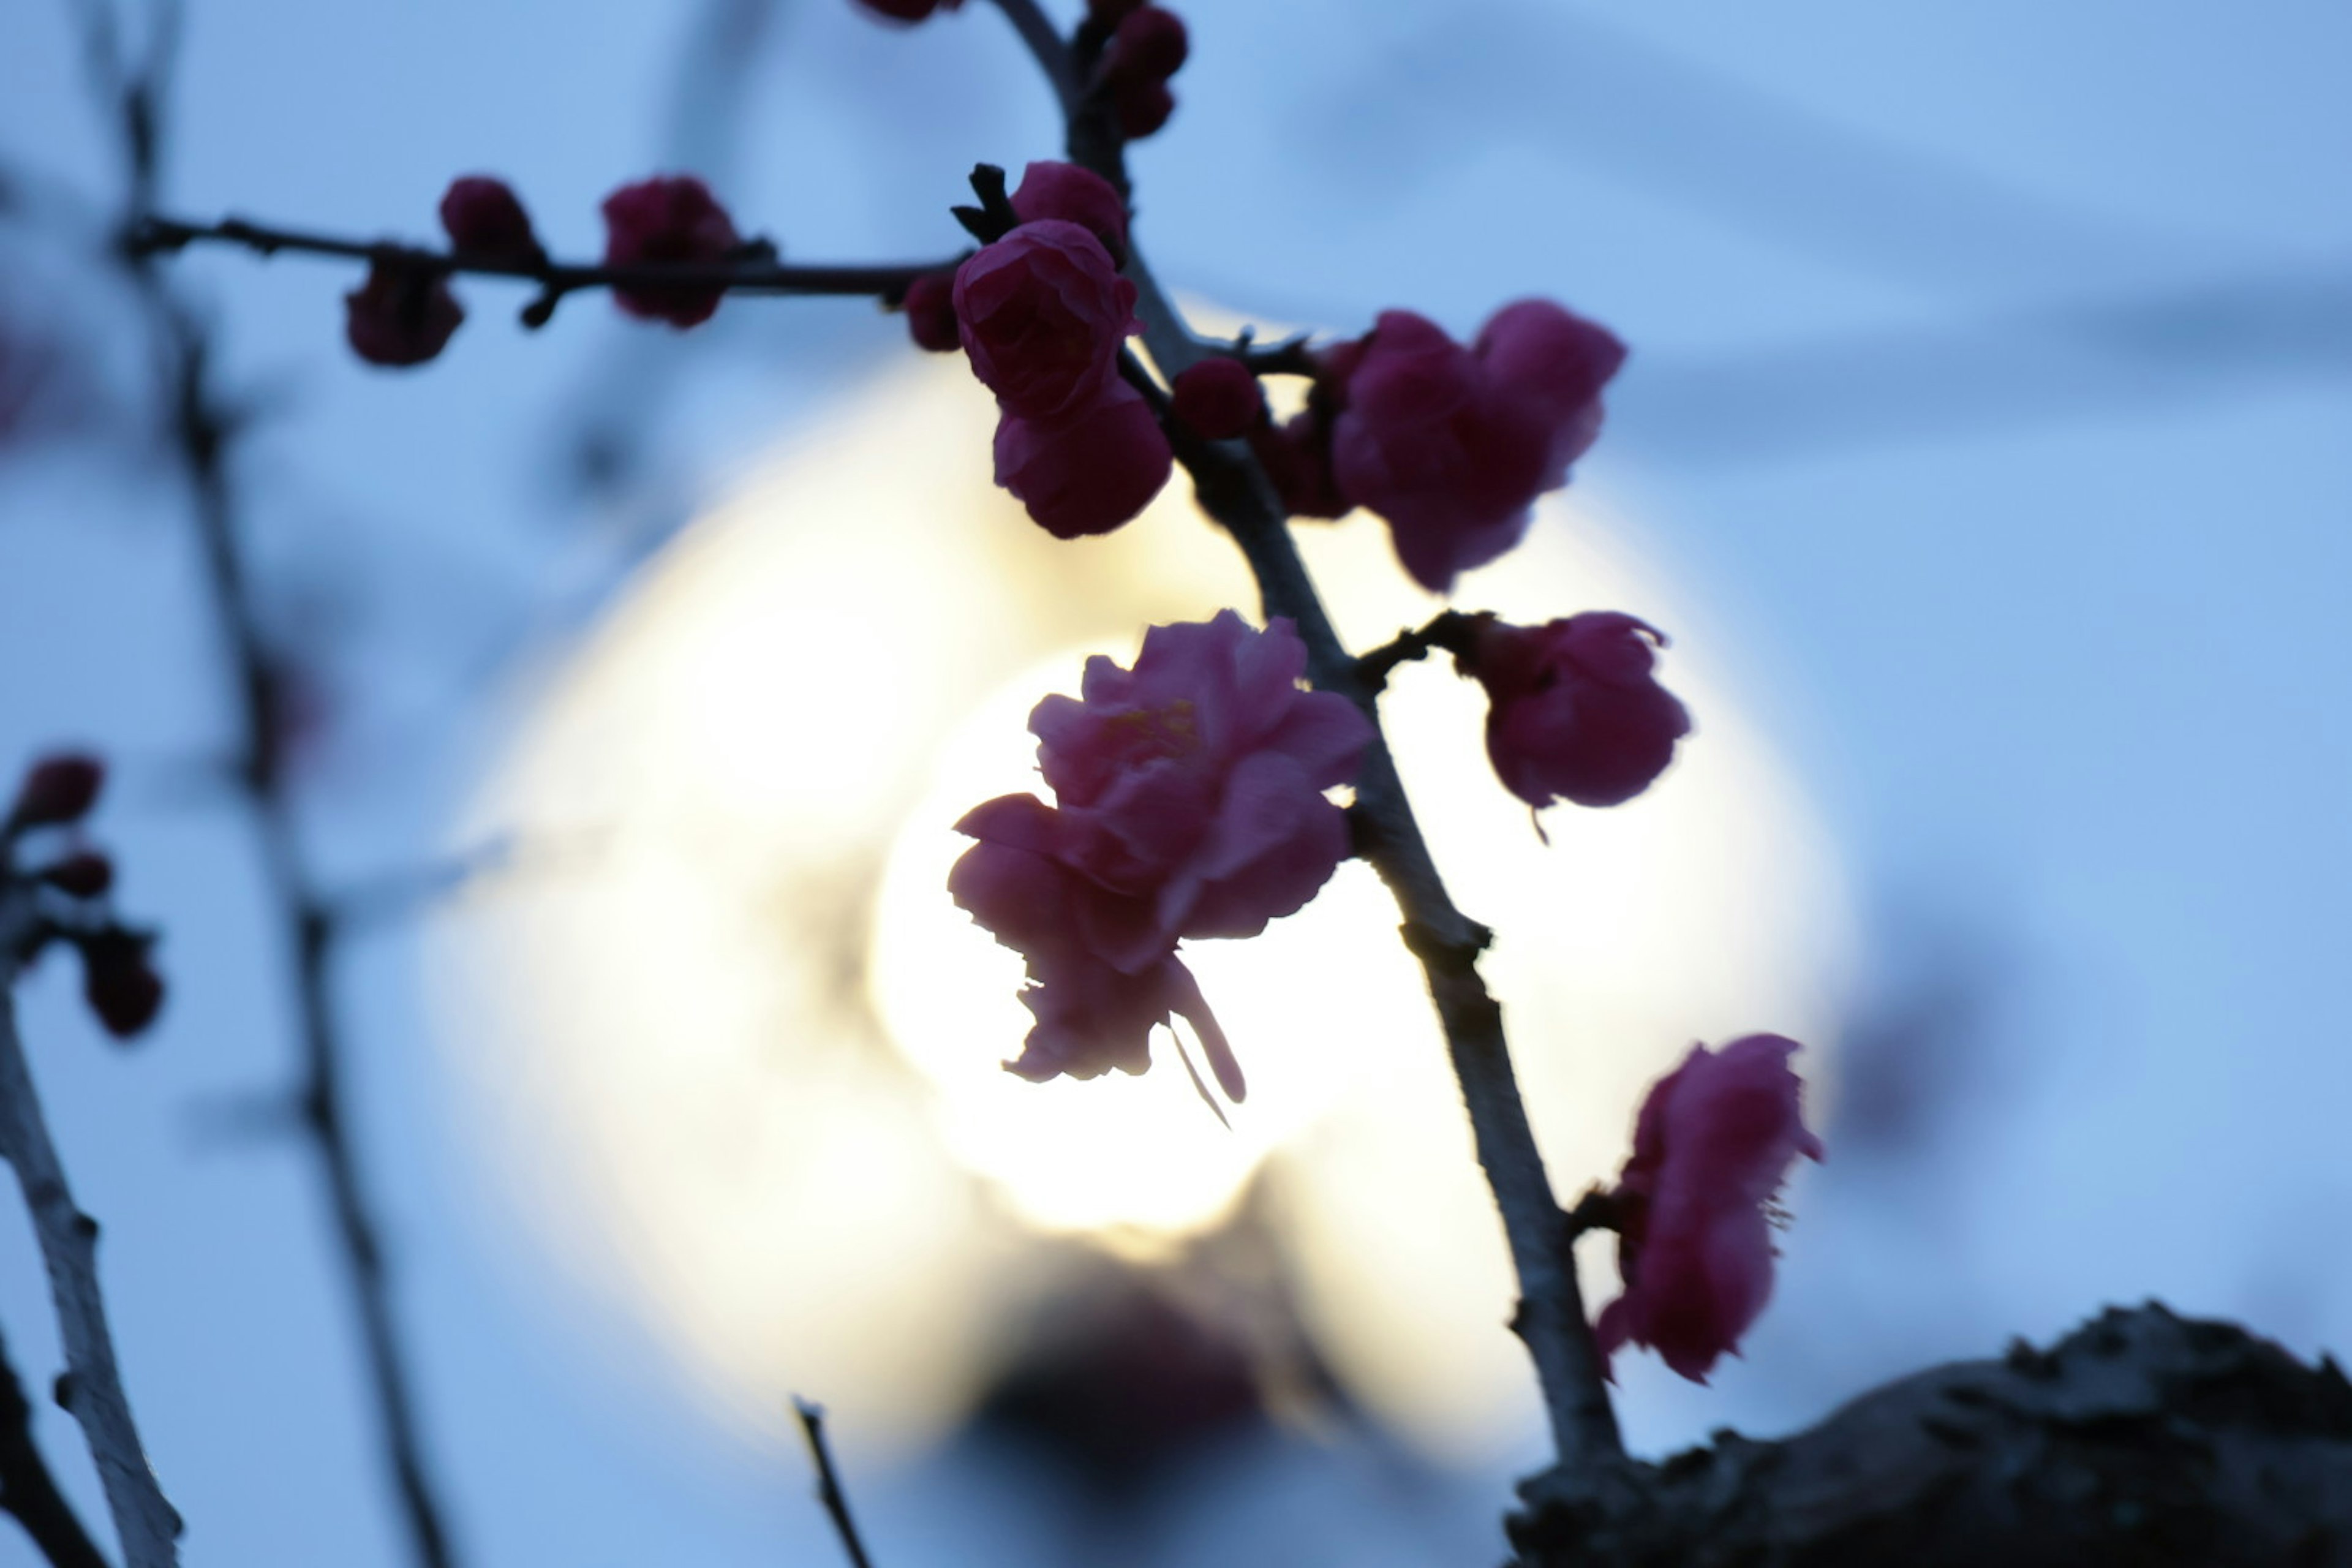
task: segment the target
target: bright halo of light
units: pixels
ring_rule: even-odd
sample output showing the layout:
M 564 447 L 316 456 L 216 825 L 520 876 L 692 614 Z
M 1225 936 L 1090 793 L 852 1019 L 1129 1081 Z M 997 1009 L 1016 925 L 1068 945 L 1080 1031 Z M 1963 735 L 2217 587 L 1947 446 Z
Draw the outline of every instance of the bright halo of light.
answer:
M 947 900 L 956 818 L 986 797 L 1037 785 L 1026 712 L 1047 690 L 1072 690 L 1087 652 L 1131 661 L 1143 626 L 1256 604 L 1235 552 L 1195 514 L 1180 479 L 1139 521 L 1105 541 L 1052 542 L 988 482 L 991 405 L 958 363 L 908 363 L 844 403 L 690 527 L 531 691 L 466 832 L 503 831 L 550 854 L 439 925 L 428 953 L 459 1096 L 522 1221 L 735 1423 L 776 1436 L 787 1390 L 825 1396 L 852 1442 L 912 1444 L 955 1417 L 1035 1292 L 1051 1237 L 1162 1247 L 1220 1220 L 1255 1175 L 1267 1180 L 1312 1332 L 1345 1384 L 1396 1427 L 1444 1454 L 1487 1452 L 1531 1419 L 1533 1387 L 1503 1321 L 1512 1294 L 1498 1233 L 1418 973 L 1396 943 L 1394 905 L 1361 865 L 1344 865 L 1318 901 L 1258 939 L 1185 950 L 1250 1076 L 1249 1100 L 1220 1128 L 1160 1041 L 1150 1074 L 1033 1087 L 1000 1070 L 1027 1028 L 1018 963 Z M 1707 620 L 1614 540 L 1588 490 L 1543 504 L 1528 546 L 1466 580 L 1459 601 L 1531 621 L 1589 607 L 1631 609 L 1678 634 L 1666 668 L 1700 729 L 1658 788 L 1617 811 L 1549 813 L 1549 851 L 1485 763 L 1479 694 L 1438 664 L 1402 670 L 1383 705 L 1411 791 L 1460 903 L 1502 933 L 1489 961 L 1538 1131 L 1564 1192 L 1614 1168 L 1642 1087 L 1693 1041 L 1769 1027 L 1828 1047 L 1849 946 L 1834 850 L 1748 711 Z M 1435 607 L 1396 567 L 1375 520 L 1298 531 L 1350 644 L 1368 647 Z

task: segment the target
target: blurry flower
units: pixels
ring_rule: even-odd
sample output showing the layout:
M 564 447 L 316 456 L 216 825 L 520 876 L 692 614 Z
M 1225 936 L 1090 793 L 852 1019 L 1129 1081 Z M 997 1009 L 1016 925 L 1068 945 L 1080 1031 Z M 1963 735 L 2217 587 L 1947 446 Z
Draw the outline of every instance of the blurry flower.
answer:
M 396 262 L 373 262 L 362 287 L 345 295 L 347 341 L 361 359 L 378 366 L 404 368 L 424 363 L 438 356 L 465 317 L 463 309 L 449 290 L 446 277 L 436 270 Z
M 1449 592 L 1458 573 L 1493 560 L 1519 542 L 1536 496 L 1565 483 L 1568 467 L 1596 437 L 1601 418 L 1599 392 L 1622 362 L 1624 349 L 1610 332 L 1547 301 L 1525 300 L 1496 313 L 1472 349 L 1456 344 L 1435 323 L 1408 310 L 1385 311 L 1345 374 L 1331 437 L 1332 470 L 1339 493 L 1387 520 L 1400 559 L 1412 577 L 1436 593 Z
M 1133 141 L 1151 134 L 1163 126 L 1174 109 L 1174 100 L 1166 84 L 1181 67 L 1190 53 L 1186 26 L 1173 12 L 1148 4 L 1128 13 L 1118 23 L 1106 54 L 1101 72 L 1125 137 Z
M 1329 420 L 1310 404 L 1310 407 L 1278 426 L 1267 422 L 1249 433 L 1252 450 L 1274 484 L 1286 511 L 1290 516 L 1331 519 L 1341 517 L 1352 510 L 1352 503 L 1339 494 L 1331 473 Z
M 1170 478 L 1173 458 L 1164 432 L 1139 393 L 1120 381 L 1078 415 L 1054 421 L 1029 421 L 1008 414 L 1002 416 L 994 440 L 995 482 L 1023 501 L 1032 519 L 1057 538 L 1069 539 L 1111 531 L 1138 515 Z
M 1664 636 L 1640 619 L 1617 612 L 1589 612 L 1529 628 L 1484 618 L 1462 666 L 1483 683 L 1491 700 L 1486 731 L 1490 760 L 1506 788 L 1538 809 L 1559 798 L 1591 807 L 1616 805 L 1642 793 L 1670 763 L 1676 742 L 1691 729 L 1686 710 L 1654 678 L 1654 644 L 1664 646 Z
M 960 7 L 962 0 L 857 0 L 857 4 L 870 14 L 887 20 L 907 24 L 914 24 L 927 19 L 940 9 L 954 10 Z
M 454 179 L 439 204 L 439 217 L 456 252 L 466 258 L 530 266 L 545 261 L 545 252 L 519 198 L 506 183 L 492 176 L 474 175 Z
M 952 302 L 954 272 L 943 269 L 920 275 L 908 285 L 902 305 L 911 340 L 920 348 L 932 353 L 957 352 L 961 346 L 961 331 Z
M 1771 1291 L 1774 1255 L 1769 1208 L 1796 1155 L 1822 1160 L 1823 1145 L 1801 1122 L 1801 1083 L 1787 1064 L 1799 1044 L 1780 1036 L 1755 1035 L 1732 1041 L 1714 1054 L 1696 1045 L 1680 1067 L 1653 1086 L 1638 1115 L 1633 1149 L 1613 1196 L 1620 1216 L 1619 1262 L 1625 1291 L 1601 1312 L 1595 1327 L 1599 1349 L 1606 1358 L 1628 1342 L 1654 1350 L 1679 1374 L 1702 1384 L 1721 1353 L 1737 1352 L 1738 1342 L 1759 1315 Z
M 1240 361 L 1222 354 L 1202 360 L 1175 376 L 1171 389 L 1173 416 L 1201 435 L 1211 439 L 1236 438 L 1249 432 L 1265 410 L 1264 395 L 1255 375 Z
M 85 998 L 105 1028 L 118 1038 L 129 1038 L 142 1033 L 156 1017 L 164 998 L 164 984 L 149 961 L 149 939 L 113 926 L 76 938 L 83 962 Z
M 741 243 L 731 219 L 702 181 L 689 174 L 655 177 L 618 188 L 601 204 L 608 235 L 604 264 L 612 268 L 669 264 L 718 265 L 726 261 Z M 622 310 L 639 318 L 663 321 L 680 330 L 704 322 L 716 311 L 725 290 L 721 287 L 614 288 L 614 298 Z
M 1144 1070 L 1149 1026 L 1173 1012 L 1192 1019 L 1227 1093 L 1240 1099 L 1240 1075 L 1174 951 L 1179 938 L 1248 937 L 1307 903 L 1350 850 L 1345 816 L 1322 792 L 1352 779 L 1373 733 L 1368 721 L 1343 697 L 1299 689 L 1307 651 L 1287 620 L 1258 632 L 1228 609 L 1210 622 L 1150 627 L 1131 671 L 1098 656 L 1087 661 L 1080 699 L 1049 695 L 1031 714 L 1041 769 L 1059 805 L 1050 807 L 1030 795 L 1005 795 L 974 809 L 957 826 L 981 842 L 961 860 L 950 885 L 959 902 L 1004 943 L 1024 953 L 1043 994 L 1028 999 L 1040 1022 L 1018 1072 Z
M 953 295 L 963 342 L 976 376 L 996 395 L 1004 412 L 1027 419 L 1051 419 L 1091 405 L 1118 378 L 1118 356 L 1126 337 L 1141 330 L 1134 315 L 1137 286 L 1118 275 L 1107 249 L 1090 230 L 1065 219 L 1024 223 L 964 261 L 958 270 Z
M 79 850 L 41 869 L 37 874 L 41 880 L 75 898 L 94 899 L 103 896 L 112 887 L 114 873 L 111 862 L 105 855 L 92 850 Z
M 1055 220 L 1076 223 L 1092 232 L 1105 247 L 1116 267 L 1125 264 L 1128 216 L 1125 203 L 1108 182 L 1092 171 L 1066 162 L 1039 161 L 1026 164 L 1021 184 L 1009 198 L 1015 216 L 1024 224 Z
M 102 789 L 105 777 L 104 764 L 96 757 L 79 752 L 60 752 L 40 759 L 26 773 L 9 818 L 10 827 L 63 825 L 79 820 L 92 809 Z

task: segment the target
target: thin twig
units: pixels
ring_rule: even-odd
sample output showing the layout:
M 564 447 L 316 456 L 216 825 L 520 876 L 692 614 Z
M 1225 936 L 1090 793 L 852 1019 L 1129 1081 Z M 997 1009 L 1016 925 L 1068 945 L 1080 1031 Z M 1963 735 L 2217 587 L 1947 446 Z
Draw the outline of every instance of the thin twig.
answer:
M 831 1519 L 853 1568 L 872 1568 L 871 1562 L 855 1524 L 824 1431 L 824 1411 L 821 1405 L 795 1395 L 794 1409 L 803 1428 L 817 1474 L 817 1495 Z
M 175 1568 L 181 1520 L 160 1489 L 132 1418 L 115 1352 L 95 1266 L 99 1226 L 74 1203 L 39 1103 L 16 1023 L 13 990 L 26 922 L 38 920 L 21 883 L 0 891 L 0 1153 L 15 1169 L 43 1257 L 68 1368 L 58 1387 L 58 1401 L 82 1426 L 129 1568 Z
M 151 256 L 126 245 L 119 258 L 151 320 L 160 382 L 167 391 L 170 436 L 190 488 L 210 606 L 237 699 L 239 778 L 257 831 L 271 911 L 291 963 L 301 1057 L 298 1100 L 323 1178 L 361 1331 L 381 1436 L 416 1562 L 424 1568 L 455 1568 L 457 1559 L 418 1434 L 410 1373 L 394 1319 L 377 1224 L 362 1184 L 351 1135 L 340 1038 L 331 995 L 333 920 L 305 858 L 278 741 L 278 670 L 249 582 L 227 468 L 237 420 L 213 384 L 207 336 L 193 312 L 173 294 Z M 129 235 L 138 233 L 152 213 L 162 120 L 157 86 L 170 40 L 168 29 L 145 68 L 135 70 L 121 58 L 104 0 L 80 3 L 92 76 L 105 110 L 118 118 L 123 143 Z
M 6 1357 L 5 1342 L 0 1342 L 0 1510 L 13 1515 L 54 1568 L 109 1568 L 76 1512 L 58 1489 L 34 1436 L 31 1408 L 13 1363 Z
M 1339 640 L 1287 529 L 1287 514 L 1265 470 L 1240 442 L 1204 442 L 1171 426 L 1177 457 L 1192 473 L 1200 505 L 1234 538 L 1259 584 L 1265 615 L 1290 617 L 1308 648 L 1308 675 L 1317 687 L 1349 697 L 1374 724 L 1376 735 L 1356 784 L 1355 815 L 1366 858 L 1390 888 L 1404 917 L 1403 940 L 1422 963 L 1472 1122 L 1476 1151 L 1502 1218 L 1521 1295 L 1511 1326 L 1531 1353 L 1561 1467 L 1594 1470 L 1622 1462 L 1622 1444 L 1573 1267 L 1572 1234 L 1550 1184 L 1516 1082 L 1498 1006 L 1477 973 L 1476 959 L 1492 934 L 1455 909 L 1429 853 L 1380 726 L 1375 692 Z M 1137 286 L 1145 342 L 1160 374 L 1170 378 L 1225 346 L 1199 338 L 1157 283 L 1131 236 L 1126 274 Z M 1068 120 L 1068 155 L 1125 192 L 1129 189 L 1119 135 L 1106 105 L 1083 100 Z M 1072 72 L 1067 54 L 1051 34 L 1023 23 L 1034 0 L 998 0 L 1057 88 Z
M 1462 655 L 1468 652 L 1476 628 L 1483 617 L 1447 609 L 1420 628 L 1402 630 L 1392 640 L 1359 657 L 1356 660 L 1357 676 L 1372 691 L 1383 690 L 1391 673 L 1402 663 L 1423 658 L 1433 652 L 1442 650 Z

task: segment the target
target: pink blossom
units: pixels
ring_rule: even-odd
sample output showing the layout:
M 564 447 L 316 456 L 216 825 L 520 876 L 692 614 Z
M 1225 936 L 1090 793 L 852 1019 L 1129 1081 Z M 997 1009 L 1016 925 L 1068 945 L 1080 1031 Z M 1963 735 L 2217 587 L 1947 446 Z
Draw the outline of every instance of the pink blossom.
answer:
M 1615 612 L 1588 612 L 1530 628 L 1488 620 L 1478 631 L 1465 664 L 1488 691 L 1487 749 L 1496 773 L 1511 792 L 1538 809 L 1559 798 L 1591 807 L 1616 805 L 1643 792 L 1670 763 L 1676 742 L 1691 729 L 1687 711 L 1654 678 L 1653 644 L 1664 646 L 1664 634 L 1633 616 Z
M 1344 380 L 1343 402 L 1331 430 L 1333 473 L 1340 493 L 1387 520 L 1401 560 L 1413 578 L 1437 593 L 1448 592 L 1458 573 L 1496 559 L 1519 542 L 1537 495 L 1565 483 L 1569 466 L 1598 436 L 1601 388 L 1621 364 L 1624 351 L 1612 335 L 1547 301 L 1524 300 L 1496 313 L 1473 349 L 1455 344 L 1435 323 L 1407 310 L 1384 311 Z
M 1638 1114 L 1633 1148 L 1613 1195 L 1620 1215 L 1619 1261 L 1625 1291 L 1601 1312 L 1595 1327 L 1599 1348 L 1606 1357 L 1628 1342 L 1655 1350 L 1675 1372 L 1702 1384 L 1720 1354 L 1733 1352 L 1770 1297 L 1774 1253 L 1769 1208 L 1797 1154 L 1821 1161 L 1824 1148 L 1801 1119 L 1801 1083 L 1787 1064 L 1799 1044 L 1780 1036 L 1753 1035 L 1732 1041 L 1714 1054 L 1696 1045 L 1680 1066 L 1653 1087 Z
M 1004 412 L 1026 420 L 1052 420 L 1095 405 L 1118 378 L 1118 358 L 1125 338 L 1142 330 L 1134 314 L 1136 285 L 1119 276 L 1101 241 L 1082 226 L 1064 219 L 1024 223 L 964 261 L 958 271 L 953 298 L 963 342 L 976 376 L 996 395 Z
M 908 287 L 902 304 L 911 339 L 919 347 L 932 353 L 951 353 L 961 349 L 961 332 L 952 303 L 953 272 L 943 269 L 917 276 Z
M 720 265 L 741 243 L 731 218 L 702 181 L 691 175 L 658 176 L 618 188 L 601 204 L 608 236 L 604 263 L 614 268 L 653 264 Z M 715 312 L 725 291 L 721 287 L 614 288 L 614 301 L 629 315 L 665 321 L 680 331 L 704 322 Z
M 1257 423 L 1265 409 L 1264 395 L 1255 376 L 1243 362 L 1223 354 L 1203 359 L 1177 374 L 1171 385 L 1171 406 L 1176 418 L 1203 437 L 1213 439 L 1228 439 L 1244 436 Z
M 1027 795 L 999 797 L 968 814 L 958 829 L 982 841 L 960 861 L 950 889 L 978 921 L 1028 958 L 1037 1026 L 1018 1071 L 1047 1077 L 1057 1071 L 1143 1070 L 1150 1027 L 1172 1013 L 1192 1019 L 1227 1093 L 1239 1100 L 1239 1073 L 1174 951 L 1179 939 L 1251 936 L 1308 902 L 1350 850 L 1344 813 L 1323 792 L 1352 779 L 1373 731 L 1347 699 L 1299 689 L 1307 651 L 1287 620 L 1257 632 L 1229 609 L 1210 622 L 1151 627 L 1131 670 L 1099 656 L 1087 661 L 1080 697 L 1048 696 L 1031 714 L 1041 769 L 1058 803 L 1051 807 Z
M 472 175 L 453 180 L 439 204 L 439 216 L 456 252 L 468 258 L 531 266 L 545 260 L 545 252 L 519 198 L 506 183 L 492 176 Z
M 1125 203 L 1108 181 L 1088 169 L 1065 162 L 1039 161 L 1026 164 L 1021 184 L 1009 198 L 1014 214 L 1024 224 L 1057 220 L 1076 223 L 1090 231 L 1100 240 L 1116 266 L 1124 264 L 1127 250 L 1128 216 Z
M 1023 501 L 1032 519 L 1057 538 L 1069 539 L 1111 531 L 1138 515 L 1167 481 L 1173 465 L 1168 439 L 1140 395 L 1123 382 L 1115 382 L 1097 400 L 1076 416 L 1050 421 L 1032 421 L 1009 414 L 1002 415 L 994 441 L 995 481 Z
M 438 355 L 464 319 L 464 311 L 440 272 L 381 260 L 372 265 L 362 287 L 345 295 L 347 342 L 362 359 L 379 366 L 405 368 L 426 363 Z

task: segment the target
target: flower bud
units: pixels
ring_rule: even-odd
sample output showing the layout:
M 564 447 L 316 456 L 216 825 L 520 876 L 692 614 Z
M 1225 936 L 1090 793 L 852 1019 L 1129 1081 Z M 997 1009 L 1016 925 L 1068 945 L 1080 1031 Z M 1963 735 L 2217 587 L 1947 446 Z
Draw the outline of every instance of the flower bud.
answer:
M 114 873 L 110 860 L 100 852 L 85 850 L 76 852 L 37 872 L 40 879 L 76 898 L 91 899 L 101 897 L 111 889 Z
M 887 21 L 910 25 L 926 20 L 940 9 L 955 10 L 960 6 L 961 0 L 856 0 L 860 6 L 869 14 Z
M 1189 38 L 1184 22 L 1173 13 L 1157 5 L 1146 5 L 1124 17 L 1116 31 L 1103 68 L 1115 80 L 1165 82 L 1181 68 L 1189 55 Z
M 362 287 L 345 295 L 347 342 L 359 357 L 373 364 L 392 368 L 414 367 L 437 357 L 462 321 L 466 312 L 449 289 L 444 274 L 415 265 L 382 260 L 373 263 Z
M 655 176 L 614 190 L 601 205 L 608 233 L 604 262 L 610 268 L 647 265 L 720 265 L 741 243 L 730 216 L 701 180 L 690 175 Z M 684 330 L 708 321 L 719 305 L 724 288 L 666 286 L 614 288 L 614 300 L 625 312 Z
M 79 820 L 92 809 L 103 787 L 104 763 L 91 755 L 68 752 L 51 755 L 37 762 L 25 775 L 10 817 L 12 826 L 59 826 Z
M 1171 391 L 1174 417 L 1209 439 L 1233 439 L 1246 434 L 1258 421 L 1265 409 L 1264 395 L 1255 374 L 1239 360 L 1222 355 L 1206 358 L 1176 375 Z
M 996 482 L 1022 500 L 1033 520 L 1056 537 L 1065 540 L 1112 531 L 1138 515 L 1165 484 L 1172 469 L 1172 454 L 1164 432 L 1139 393 L 1122 382 L 1115 384 L 1082 415 L 1037 422 L 1007 413 L 1001 417 L 993 447 Z
M 1176 103 L 1172 94 L 1163 81 L 1146 79 L 1119 80 L 1113 88 L 1113 104 L 1122 137 L 1129 141 L 1144 139 L 1162 128 L 1171 116 Z
M 920 349 L 935 353 L 951 353 L 961 349 L 961 332 L 953 303 L 954 271 L 943 269 L 920 275 L 908 285 L 902 305 L 911 339 Z
M 1096 234 L 1116 266 L 1124 266 L 1128 246 L 1128 216 L 1125 203 L 1108 182 L 1090 170 L 1066 162 L 1040 161 L 1028 163 L 1021 184 L 1009 199 L 1015 214 L 1023 223 L 1054 220 L 1076 223 Z
M 149 961 L 150 939 L 116 928 L 110 928 L 78 938 L 83 963 L 85 998 L 105 1028 L 117 1038 L 128 1039 L 144 1031 L 156 1016 L 164 998 L 164 984 Z
M 1676 742 L 1691 729 L 1687 710 L 1655 681 L 1654 645 L 1664 646 L 1664 635 L 1636 617 L 1614 612 L 1590 612 L 1528 628 L 1489 620 L 1478 632 L 1463 667 L 1484 684 L 1492 700 L 1486 731 L 1490 759 L 1501 781 L 1513 794 L 1538 809 L 1561 797 L 1590 808 L 1618 805 L 1643 792 L 1670 763 Z
M 472 175 L 453 180 L 439 204 L 439 216 L 456 253 L 469 259 L 531 266 L 545 261 L 545 252 L 519 198 L 506 183 L 492 176 Z

